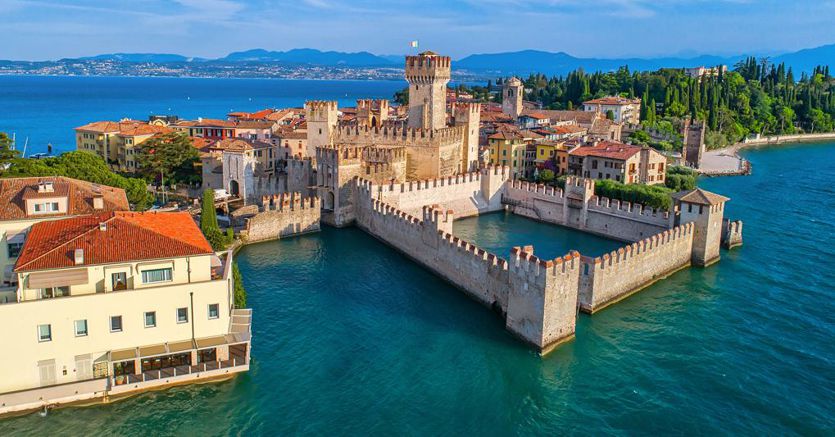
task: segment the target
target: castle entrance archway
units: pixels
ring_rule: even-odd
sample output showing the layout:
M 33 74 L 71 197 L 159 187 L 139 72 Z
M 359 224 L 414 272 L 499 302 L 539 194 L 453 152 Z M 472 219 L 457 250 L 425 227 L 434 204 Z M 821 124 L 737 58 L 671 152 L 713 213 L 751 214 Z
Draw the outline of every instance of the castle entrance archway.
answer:
M 236 180 L 231 180 L 229 186 L 229 194 L 232 196 L 238 197 L 240 195 L 240 191 L 239 184 Z

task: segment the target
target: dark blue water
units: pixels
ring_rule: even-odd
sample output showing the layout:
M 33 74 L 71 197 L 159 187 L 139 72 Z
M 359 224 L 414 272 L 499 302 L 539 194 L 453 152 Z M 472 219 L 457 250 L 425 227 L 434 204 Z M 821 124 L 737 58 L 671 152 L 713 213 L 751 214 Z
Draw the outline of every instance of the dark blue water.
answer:
M 228 382 L 148 393 L 109 405 L 51 411 L 46 418 L 35 414 L 0 422 L 0 435 L 215 435 L 219 434 L 456 435 L 666 434 L 827 435 L 835 434 L 835 289 L 835 226 L 835 144 L 753 150 L 745 153 L 755 166 L 753 176 L 706 179 L 701 185 L 731 198 L 726 214 L 745 221 L 745 246 L 723 254 L 722 262 L 707 269 L 688 268 L 593 316 L 580 315 L 576 340 L 541 358 L 515 340 L 493 313 L 358 229 L 325 229 L 319 234 L 249 246 L 238 257 L 254 314 L 253 370 Z M 503 256 L 512 245 L 533 244 L 543 256 L 558 256 L 573 247 L 590 254 L 606 252 L 614 243 L 500 213 L 456 222 L 456 232 Z
M 392 98 L 394 92 L 405 87 L 405 81 L 342 81 L 318 80 L 168 78 L 0 76 L 0 132 L 16 133 L 20 149 L 28 136 L 29 142 L 27 153 L 46 152 L 48 143 L 52 143 L 56 152 L 76 149 L 73 128 L 95 121 L 128 118 L 144 120 L 151 114 L 174 114 L 187 119 L 200 117 L 225 119 L 229 111 L 254 111 L 266 108 L 301 107 L 305 100 L 314 99 L 338 100 L 341 106 L 355 106 L 356 98 Z

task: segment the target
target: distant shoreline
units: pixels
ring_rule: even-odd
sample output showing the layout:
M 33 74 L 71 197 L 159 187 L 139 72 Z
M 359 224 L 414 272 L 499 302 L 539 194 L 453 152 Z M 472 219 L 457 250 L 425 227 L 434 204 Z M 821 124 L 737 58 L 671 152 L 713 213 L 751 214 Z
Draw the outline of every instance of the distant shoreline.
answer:
M 752 169 L 750 162 L 740 155 L 740 151 L 751 148 L 777 146 L 786 144 L 809 143 L 818 143 L 835 141 L 835 132 L 828 133 L 787 135 L 777 135 L 745 140 L 726 147 L 707 151 L 702 161 L 702 167 L 709 167 L 698 170 L 700 174 L 706 176 L 723 176 L 746 175 L 751 173 Z

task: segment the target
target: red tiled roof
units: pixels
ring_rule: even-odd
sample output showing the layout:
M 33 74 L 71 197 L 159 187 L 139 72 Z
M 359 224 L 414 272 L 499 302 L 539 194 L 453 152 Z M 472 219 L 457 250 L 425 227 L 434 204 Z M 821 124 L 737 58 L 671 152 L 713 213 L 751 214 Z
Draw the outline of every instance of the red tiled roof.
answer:
M 583 102 L 585 104 L 613 105 L 621 105 L 640 104 L 641 100 L 639 99 L 631 99 L 623 97 L 615 96 L 608 96 L 597 99 L 594 99 Z
M 602 141 L 593 146 L 583 146 L 572 150 L 570 154 L 574 156 L 592 156 L 620 160 L 626 160 L 641 151 L 642 147 L 609 141 Z
M 0 179 L 0 220 L 19 220 L 35 217 L 27 216 L 25 200 L 29 198 L 44 197 L 68 197 L 68 209 L 67 214 L 38 214 L 36 217 L 90 214 L 100 211 L 93 208 L 93 198 L 99 195 L 103 198 L 103 211 L 129 210 L 129 205 L 124 189 L 95 184 L 85 181 L 64 177 L 57 176 L 53 177 L 33 177 Z M 53 193 L 38 193 L 38 185 L 42 182 L 53 182 Z
M 128 120 L 123 120 L 118 122 L 104 121 L 95 122 L 75 128 L 76 131 L 103 133 L 115 133 L 124 136 L 129 136 L 150 135 L 160 133 L 166 133 L 172 130 L 163 126 L 151 125 L 144 121 Z
M 74 267 L 74 250 L 82 248 L 84 255 L 84 265 L 93 265 L 210 254 L 213 250 L 190 215 L 185 212 L 162 213 L 144 212 L 110 212 L 58 220 L 41 222 L 33 225 L 16 264 L 15 271 L 25 271 Z M 107 225 L 105 230 L 100 229 L 101 222 Z

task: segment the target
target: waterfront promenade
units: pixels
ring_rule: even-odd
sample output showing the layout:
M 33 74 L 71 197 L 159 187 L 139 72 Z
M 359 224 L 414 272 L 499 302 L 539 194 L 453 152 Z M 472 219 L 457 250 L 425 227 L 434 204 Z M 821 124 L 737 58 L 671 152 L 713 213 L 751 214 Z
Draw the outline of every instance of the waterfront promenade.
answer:
M 816 142 L 835 141 L 835 133 L 822 133 L 820 134 L 810 134 L 771 136 L 749 139 L 724 148 L 712 150 L 705 152 L 698 170 L 700 174 L 710 176 L 742 175 L 749 174 L 751 170 L 750 163 L 739 155 L 739 151 L 745 148 L 807 142 Z

